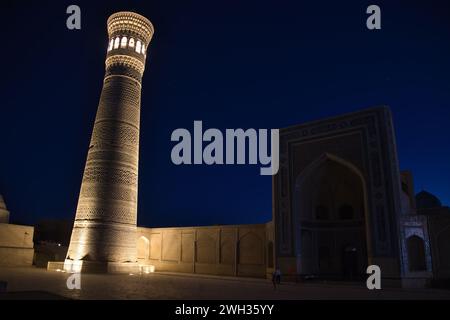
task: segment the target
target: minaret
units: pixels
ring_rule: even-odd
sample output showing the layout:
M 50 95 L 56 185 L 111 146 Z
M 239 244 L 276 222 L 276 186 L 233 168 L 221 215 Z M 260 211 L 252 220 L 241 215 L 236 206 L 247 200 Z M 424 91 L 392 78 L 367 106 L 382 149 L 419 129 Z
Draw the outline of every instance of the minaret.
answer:
M 151 22 L 141 15 L 131 12 L 118 12 L 109 17 L 107 24 L 109 43 L 106 58 L 106 71 L 83 176 L 74 225 L 64 269 L 72 271 L 127 272 L 137 266 L 136 237 L 138 181 L 139 135 L 142 79 L 145 67 L 146 51 L 154 32 Z

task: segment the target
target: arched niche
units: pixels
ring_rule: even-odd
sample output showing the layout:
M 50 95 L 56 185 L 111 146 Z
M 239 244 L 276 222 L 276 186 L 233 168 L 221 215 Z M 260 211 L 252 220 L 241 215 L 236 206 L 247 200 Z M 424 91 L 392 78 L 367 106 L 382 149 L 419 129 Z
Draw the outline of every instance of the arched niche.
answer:
M 140 259 L 146 260 L 149 259 L 150 247 L 150 243 L 148 239 L 144 236 L 142 236 L 138 238 L 137 245 L 137 258 Z
M 326 153 L 308 165 L 298 176 L 295 181 L 294 191 L 292 195 L 296 258 L 297 256 L 297 273 L 305 275 L 312 275 L 338 277 L 344 277 L 348 274 L 362 276 L 368 263 L 368 257 L 369 237 L 366 226 L 368 212 L 366 180 L 360 170 L 351 163 L 332 154 Z M 356 249 L 351 255 L 345 251 L 348 246 Z

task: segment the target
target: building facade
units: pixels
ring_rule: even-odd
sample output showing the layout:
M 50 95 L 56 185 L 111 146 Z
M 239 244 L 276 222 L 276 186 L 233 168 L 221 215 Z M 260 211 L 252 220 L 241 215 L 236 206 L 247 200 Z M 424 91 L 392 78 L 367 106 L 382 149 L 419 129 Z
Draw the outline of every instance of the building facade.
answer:
M 146 265 L 152 265 L 158 271 L 207 274 L 231 276 L 258 277 L 265 277 L 272 272 L 274 267 L 273 252 L 267 250 L 273 242 L 273 236 L 272 223 L 251 225 L 194 227 L 178 228 L 138 228 L 137 244 L 139 261 Z
M 450 216 L 448 209 L 434 204 L 427 210 L 416 208 L 412 173 L 399 171 L 394 128 L 391 113 L 388 107 L 382 106 L 288 128 L 280 130 L 280 169 L 273 182 L 273 212 L 276 264 L 289 279 L 320 278 L 344 279 L 349 280 L 367 277 L 366 270 L 369 265 L 380 266 L 382 277 L 407 287 L 421 287 L 429 285 L 431 281 L 448 277 L 448 262 L 450 254 L 446 240 L 450 234 L 448 220 Z
M 31 266 L 33 261 L 34 247 L 33 241 L 34 227 L 14 224 L 9 223 L 9 214 L 6 204 L 2 195 L 0 195 L 0 266 L 5 267 L 20 267 Z
M 436 204 L 426 204 L 427 209 L 416 209 L 412 173 L 399 171 L 394 129 L 390 110 L 386 107 L 377 107 L 344 115 L 287 128 L 280 130 L 280 170 L 273 180 L 273 221 L 265 225 L 229 226 L 181 228 L 139 228 L 137 239 L 139 260 L 155 266 L 156 270 L 167 271 L 242 276 L 269 277 L 276 268 L 280 269 L 285 279 L 296 281 L 311 279 L 357 280 L 367 278 L 366 270 L 369 265 L 378 265 L 386 282 L 407 287 L 422 287 L 430 284 L 431 280 L 448 277 L 448 260 L 450 256 L 446 243 L 450 229 L 444 221 L 450 220 L 448 209 Z M 252 241 L 242 242 L 247 233 Z M 257 251 L 262 253 L 256 258 Z M 244 258 L 247 254 L 253 258 Z M 441 214 L 430 214 L 437 211 Z

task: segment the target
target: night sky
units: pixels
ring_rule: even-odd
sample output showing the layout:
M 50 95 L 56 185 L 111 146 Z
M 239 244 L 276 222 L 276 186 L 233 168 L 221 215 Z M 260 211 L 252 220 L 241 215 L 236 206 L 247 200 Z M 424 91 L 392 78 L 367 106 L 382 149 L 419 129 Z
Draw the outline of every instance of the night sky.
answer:
M 225 224 L 261 223 L 271 220 L 271 176 L 259 176 L 259 165 L 233 166 L 174 166 L 170 159 L 172 131 L 178 128 L 192 129 L 194 120 L 202 120 L 205 128 L 279 128 L 383 104 L 389 105 L 393 113 L 401 169 L 413 170 L 416 192 L 423 188 L 437 195 L 444 204 L 450 204 L 450 7 L 448 1 L 281 1 L 38 1 L 2 1 L 0 5 L 2 18 L 0 132 L 0 193 L 4 195 L 14 223 L 32 224 L 43 218 L 73 219 L 89 142 L 102 85 L 107 44 L 106 21 L 109 15 L 120 10 L 136 11 L 152 21 L 156 31 L 149 50 L 142 95 L 138 225 L 147 226 L 179 226 Z M 82 30 L 70 32 L 66 27 L 66 7 L 72 4 L 80 5 L 82 12 Z M 366 7 L 371 4 L 379 4 L 382 14 L 382 30 L 370 31 L 366 28 Z

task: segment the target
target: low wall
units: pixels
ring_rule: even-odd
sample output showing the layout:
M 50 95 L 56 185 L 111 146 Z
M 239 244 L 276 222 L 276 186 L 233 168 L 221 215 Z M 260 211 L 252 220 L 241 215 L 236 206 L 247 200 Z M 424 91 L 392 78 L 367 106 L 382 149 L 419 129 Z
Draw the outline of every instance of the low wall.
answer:
M 221 226 L 176 228 L 138 228 L 137 244 L 139 261 L 154 265 L 157 271 L 162 271 L 192 273 L 220 275 L 254 277 L 266 277 L 268 257 L 268 232 L 268 225 L 264 224 L 256 225 Z
M 33 246 L 33 239 L 34 227 L 9 224 L 0 224 L 0 266 L 31 266 L 32 264 L 34 251 Z

